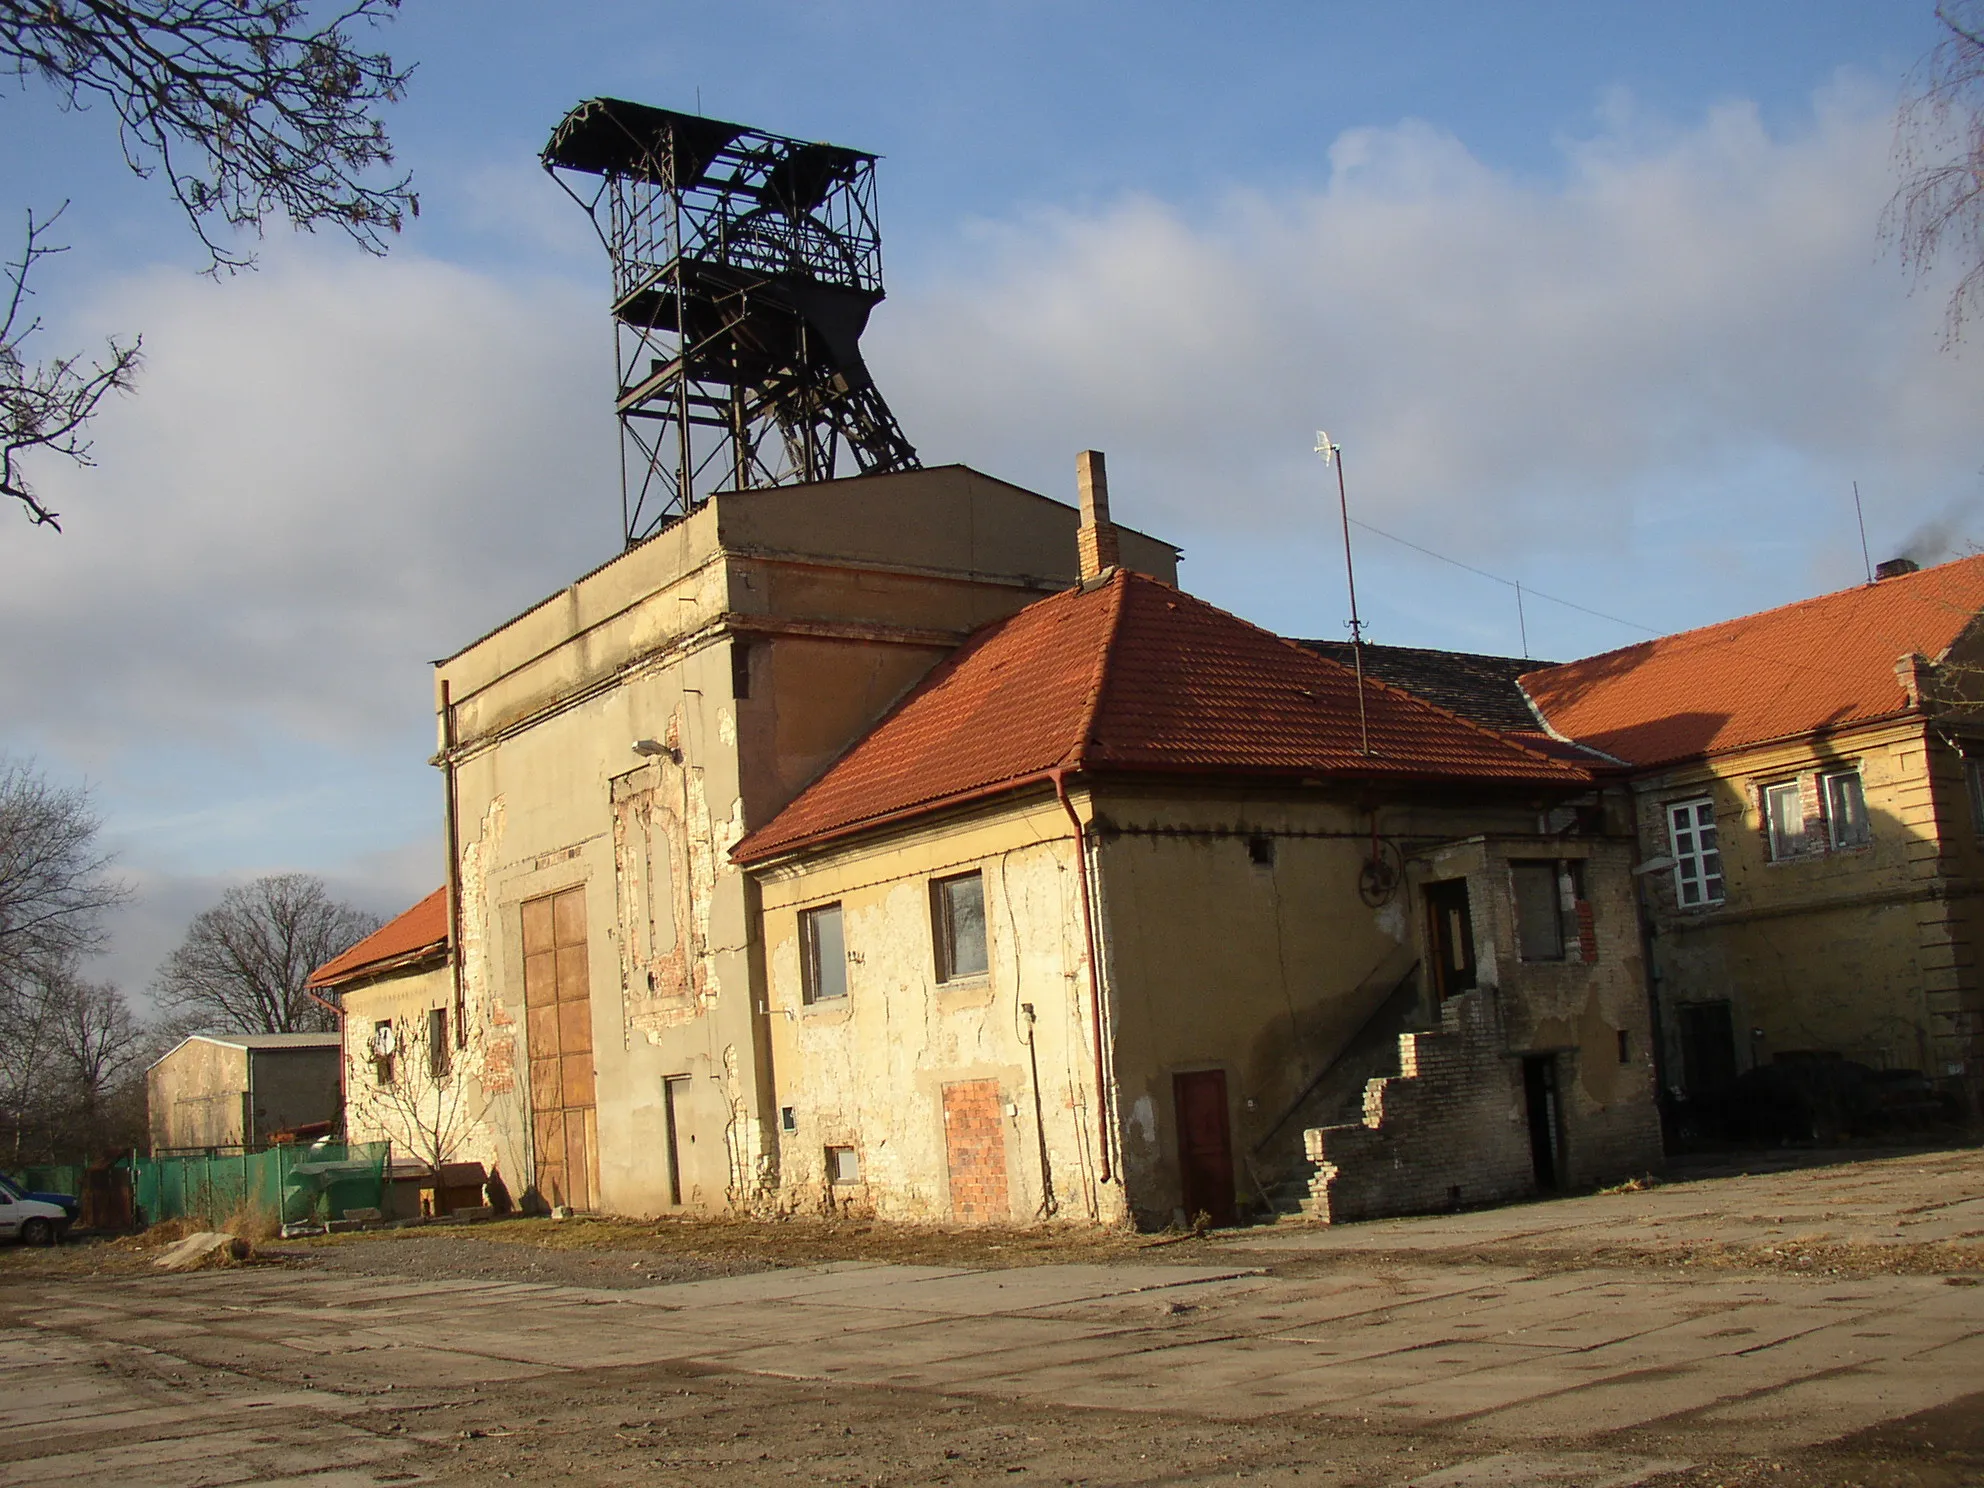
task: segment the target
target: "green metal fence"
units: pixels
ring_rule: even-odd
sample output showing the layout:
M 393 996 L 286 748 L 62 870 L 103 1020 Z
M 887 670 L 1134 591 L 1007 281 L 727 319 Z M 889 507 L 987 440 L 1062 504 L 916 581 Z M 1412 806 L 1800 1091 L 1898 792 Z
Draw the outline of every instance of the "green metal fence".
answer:
M 132 1159 L 136 1203 L 146 1224 L 174 1218 L 194 1218 L 216 1225 L 242 1210 L 258 1211 L 284 1223 L 338 1218 L 353 1208 L 382 1208 L 391 1143 L 323 1143 L 303 1146 L 283 1145 L 256 1152 L 192 1154 Z
M 74 1164 L 42 1164 L 14 1170 L 10 1175 L 27 1191 L 79 1196 L 83 1191 L 85 1167 Z

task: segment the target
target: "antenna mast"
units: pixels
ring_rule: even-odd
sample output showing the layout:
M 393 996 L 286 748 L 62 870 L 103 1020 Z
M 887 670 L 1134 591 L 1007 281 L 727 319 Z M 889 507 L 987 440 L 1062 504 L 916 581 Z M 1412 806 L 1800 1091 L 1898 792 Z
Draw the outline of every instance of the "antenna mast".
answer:
M 616 406 L 622 429 L 624 539 L 630 547 L 698 508 L 716 490 L 773 486 L 919 468 L 920 462 L 869 375 L 857 344 L 873 307 L 883 299 L 873 155 L 621 100 L 600 98 L 580 103 L 559 125 L 540 157 L 547 171 L 588 212 L 611 260 L 618 371 Z
M 1362 653 L 1363 638 L 1356 597 L 1351 537 L 1341 448 L 1332 442 L 1326 432 L 1318 431 L 1315 449 L 1326 465 L 1335 464 L 1344 547 L 1348 594 L 1351 613 L 1348 625 L 1352 642 L 1354 667 L 1358 684 L 1357 690 L 1362 751 L 1367 757 L 1372 754 L 1369 737 Z

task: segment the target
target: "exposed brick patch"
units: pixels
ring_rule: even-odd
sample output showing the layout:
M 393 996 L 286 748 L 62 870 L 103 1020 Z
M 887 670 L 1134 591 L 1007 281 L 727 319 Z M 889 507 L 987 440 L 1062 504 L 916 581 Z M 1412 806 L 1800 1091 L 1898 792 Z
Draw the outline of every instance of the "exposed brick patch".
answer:
M 947 1084 L 942 1091 L 952 1216 L 961 1222 L 1005 1222 L 1011 1219 L 1006 1168 L 1005 1125 L 998 1081 L 991 1079 Z

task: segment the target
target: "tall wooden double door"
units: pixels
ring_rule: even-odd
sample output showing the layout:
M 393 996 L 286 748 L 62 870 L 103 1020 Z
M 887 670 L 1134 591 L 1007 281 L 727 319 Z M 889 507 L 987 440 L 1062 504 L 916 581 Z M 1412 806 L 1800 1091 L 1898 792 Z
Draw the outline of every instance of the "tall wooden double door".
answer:
M 525 1000 L 535 1186 L 546 1203 L 582 1210 L 594 1208 L 598 1142 L 584 888 L 579 886 L 526 902 L 522 907 Z

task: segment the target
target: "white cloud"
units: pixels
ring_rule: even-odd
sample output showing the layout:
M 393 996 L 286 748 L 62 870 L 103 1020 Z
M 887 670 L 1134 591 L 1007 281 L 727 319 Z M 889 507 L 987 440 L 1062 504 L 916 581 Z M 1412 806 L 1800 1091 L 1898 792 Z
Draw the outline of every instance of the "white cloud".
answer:
M 1461 142 L 1421 122 L 1349 131 L 1331 144 L 1325 190 L 1237 194 L 1205 212 L 1134 198 L 1093 213 L 1049 212 L 978 230 L 974 253 L 945 274 L 923 276 L 877 316 L 873 359 L 913 438 L 1052 490 L 1065 490 L 1075 449 L 1108 448 L 1129 518 L 1201 549 L 1241 540 L 1269 550 L 1312 519 L 1320 476 L 1307 450 L 1319 425 L 1345 444 L 1356 501 L 1371 518 L 1508 569 L 1538 549 L 1618 560 L 1625 548 L 1664 552 L 1661 528 L 1678 508 L 1705 515 L 1716 545 L 1772 537 L 1771 513 L 1800 501 L 1824 504 L 1826 526 L 1857 475 L 1879 540 L 1895 544 L 1915 521 L 1976 489 L 1984 437 L 1974 415 L 1984 389 L 1984 358 L 1941 352 L 1939 296 L 1916 294 L 1880 248 L 1876 224 L 1893 185 L 1887 100 L 1843 82 L 1821 96 L 1797 133 L 1771 134 L 1750 105 L 1727 104 L 1686 130 L 1660 127 L 1613 98 L 1592 138 L 1564 143 L 1561 179 L 1523 180 L 1480 163 Z M 1813 584 L 1806 533 L 1793 593 Z
M 612 552 L 617 532 L 610 394 L 601 309 L 562 283 L 518 283 L 408 256 L 380 262 L 298 246 L 273 253 L 264 271 L 217 284 L 160 270 L 112 287 L 90 310 L 92 324 L 144 331 L 147 357 L 137 392 L 101 417 L 94 471 L 46 470 L 42 484 L 66 520 L 63 536 L 13 529 L 0 547 L 0 620 L 11 640 L 0 654 L 0 687 L 15 729 L 94 755 L 145 740 L 217 743 L 286 734 L 357 746 L 430 711 L 425 665 Z

